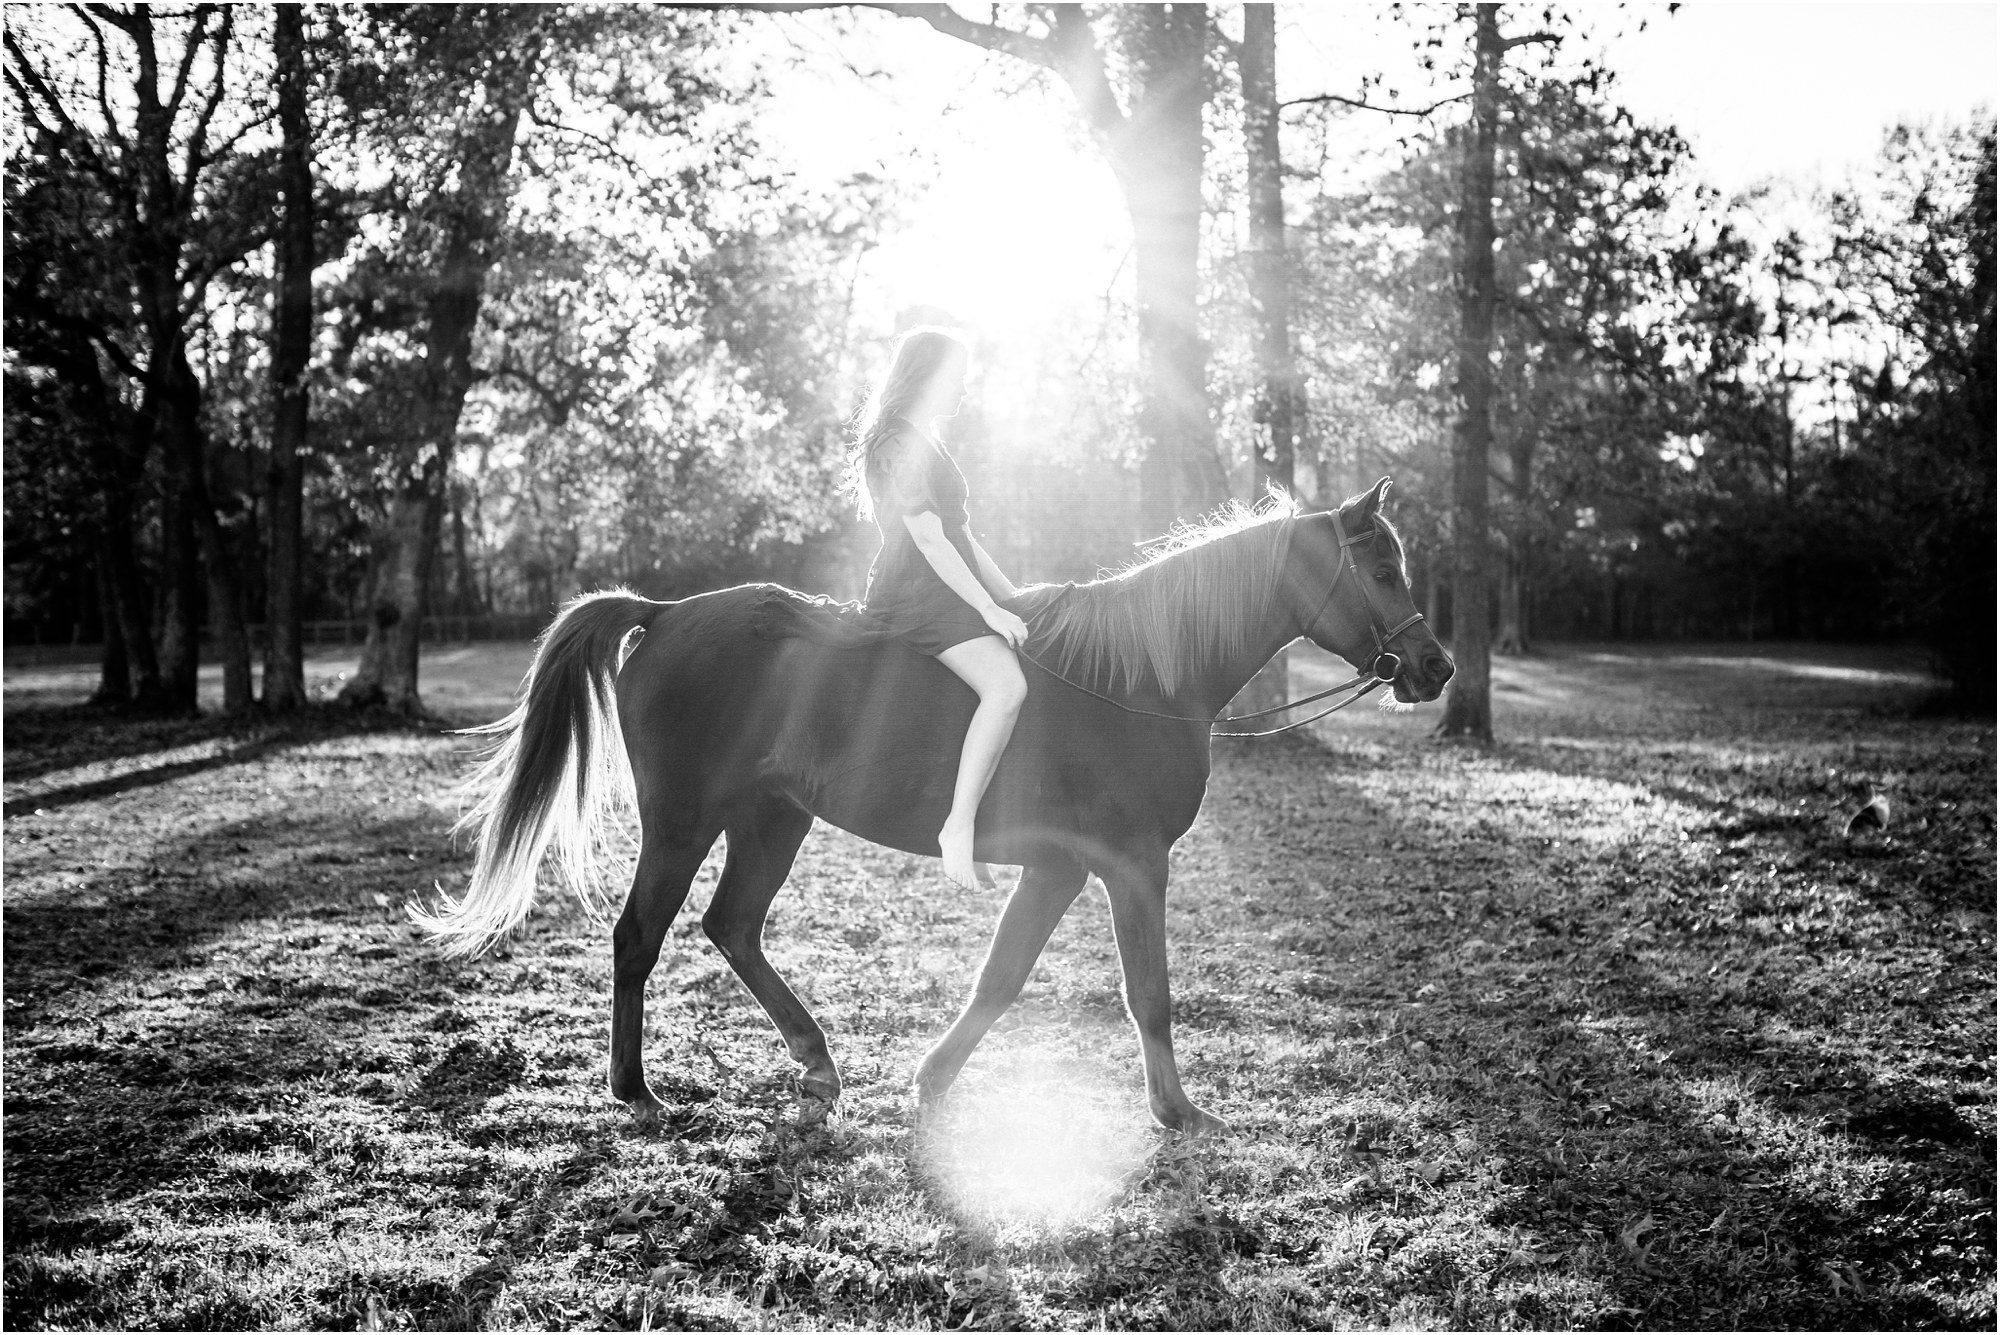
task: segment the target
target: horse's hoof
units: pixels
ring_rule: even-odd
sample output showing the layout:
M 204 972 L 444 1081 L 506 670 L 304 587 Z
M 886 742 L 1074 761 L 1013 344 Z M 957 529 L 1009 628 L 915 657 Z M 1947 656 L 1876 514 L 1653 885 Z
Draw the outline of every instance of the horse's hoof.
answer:
M 801 1101 L 817 1101 L 831 1104 L 838 1100 L 842 1092 L 842 1084 L 837 1074 L 804 1073 L 798 1077 Z
M 1167 1129 L 1190 1137 L 1219 1136 L 1230 1134 L 1233 1130 L 1231 1123 L 1192 1104 L 1189 1104 L 1175 1115 L 1165 1116 L 1156 1113 L 1156 1119 Z
M 660 1126 L 664 1107 L 656 1098 L 648 1094 L 643 1097 L 626 1101 L 633 1117 L 635 1129 L 644 1132 L 654 1131 Z

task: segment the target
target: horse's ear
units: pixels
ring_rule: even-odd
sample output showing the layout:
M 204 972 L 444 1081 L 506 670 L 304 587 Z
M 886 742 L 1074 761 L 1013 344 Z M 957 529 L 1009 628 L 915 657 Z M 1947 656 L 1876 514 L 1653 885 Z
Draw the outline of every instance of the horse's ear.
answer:
M 1361 512 L 1363 516 L 1371 516 L 1377 512 L 1385 499 L 1392 482 L 1390 476 L 1383 476 L 1362 498 Z

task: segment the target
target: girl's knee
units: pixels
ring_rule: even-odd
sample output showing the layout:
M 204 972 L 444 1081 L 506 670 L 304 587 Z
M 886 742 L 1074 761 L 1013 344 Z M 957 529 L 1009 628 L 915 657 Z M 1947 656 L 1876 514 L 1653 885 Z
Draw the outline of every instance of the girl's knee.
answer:
M 996 686 L 995 701 L 1012 713 L 1017 713 L 1025 701 L 1027 693 L 1027 682 L 1017 663 L 1012 665 L 1011 673 L 1003 676 Z
M 979 697 L 981 706 L 1003 711 L 1011 715 L 1018 712 L 1025 700 L 1027 692 L 1026 680 L 1017 663 L 1008 663 L 1008 670 L 995 670 L 980 684 Z

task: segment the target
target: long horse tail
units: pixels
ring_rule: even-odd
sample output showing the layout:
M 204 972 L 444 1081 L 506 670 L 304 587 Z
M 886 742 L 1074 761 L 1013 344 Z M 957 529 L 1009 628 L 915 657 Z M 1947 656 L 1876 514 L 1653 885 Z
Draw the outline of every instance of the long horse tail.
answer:
M 474 831 L 476 850 L 473 874 L 462 898 L 445 897 L 435 913 L 413 905 L 410 916 L 440 941 L 449 956 L 473 955 L 489 947 L 527 917 L 543 857 L 552 852 L 561 878 L 582 896 L 593 882 L 588 870 L 606 797 L 630 793 L 631 780 L 615 715 L 614 685 L 626 637 L 649 624 L 664 605 L 619 589 L 582 595 L 570 602 L 541 636 L 524 685 L 523 701 L 501 721 L 471 731 L 500 739 L 467 784 L 479 797 L 453 829 Z

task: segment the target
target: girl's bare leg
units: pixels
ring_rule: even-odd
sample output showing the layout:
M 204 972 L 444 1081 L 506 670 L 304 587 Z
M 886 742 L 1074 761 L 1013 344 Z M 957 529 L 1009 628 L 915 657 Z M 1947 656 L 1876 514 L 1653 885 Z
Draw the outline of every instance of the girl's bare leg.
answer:
M 1025 679 L 1013 650 L 998 636 L 985 636 L 950 647 L 939 654 L 937 659 L 974 689 L 980 702 L 969 725 L 962 748 L 952 805 L 939 835 L 945 875 L 965 889 L 973 888 L 978 878 L 973 856 L 976 811 L 1009 739 L 1026 693 Z

